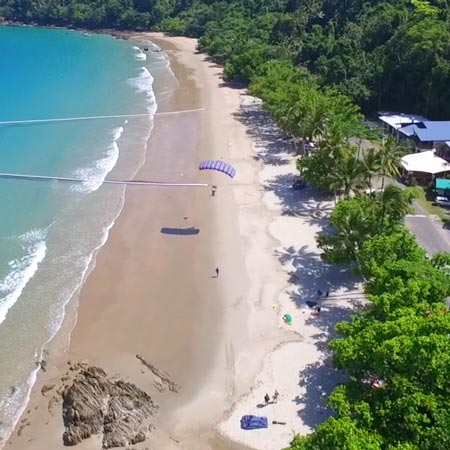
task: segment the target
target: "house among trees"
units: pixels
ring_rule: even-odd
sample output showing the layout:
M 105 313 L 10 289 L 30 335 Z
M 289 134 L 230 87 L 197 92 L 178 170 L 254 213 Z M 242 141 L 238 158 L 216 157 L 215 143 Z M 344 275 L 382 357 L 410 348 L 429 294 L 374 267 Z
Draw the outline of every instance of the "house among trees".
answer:
M 399 138 L 404 136 L 400 132 L 401 129 L 423 122 L 428 121 L 426 117 L 418 115 L 399 113 L 383 112 L 379 112 L 379 119 L 382 123 L 385 129 L 390 133 L 395 134 Z
M 422 116 L 415 115 L 382 113 L 379 118 L 389 132 L 395 133 L 398 139 L 409 139 L 414 145 L 415 153 L 404 156 L 401 161 L 401 165 L 403 170 L 403 177 L 407 180 L 415 179 L 419 184 L 424 185 L 430 183 L 436 175 L 445 176 L 450 172 L 450 121 L 431 121 Z

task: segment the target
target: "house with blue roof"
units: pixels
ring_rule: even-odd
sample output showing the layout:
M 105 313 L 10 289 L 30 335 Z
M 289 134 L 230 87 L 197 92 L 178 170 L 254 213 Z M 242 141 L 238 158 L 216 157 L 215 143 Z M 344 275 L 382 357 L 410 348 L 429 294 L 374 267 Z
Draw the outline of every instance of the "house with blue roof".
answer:
M 432 180 L 439 176 L 450 176 L 450 121 L 431 121 L 423 116 L 398 113 L 383 112 L 379 114 L 379 119 L 384 125 L 388 132 L 395 134 L 398 139 L 407 139 L 414 143 L 415 153 L 404 156 L 401 161 L 402 173 L 404 179 L 409 179 L 413 178 L 420 184 L 426 185 Z
M 450 121 L 423 121 L 399 128 L 398 132 L 402 136 L 413 140 L 418 151 L 428 150 L 433 149 L 450 151 Z
M 431 121 L 427 118 L 419 115 L 398 113 L 380 112 L 379 118 L 389 132 L 396 134 L 398 138 L 410 139 L 414 141 L 417 151 L 436 149 L 438 147 L 448 147 L 450 150 L 450 121 Z

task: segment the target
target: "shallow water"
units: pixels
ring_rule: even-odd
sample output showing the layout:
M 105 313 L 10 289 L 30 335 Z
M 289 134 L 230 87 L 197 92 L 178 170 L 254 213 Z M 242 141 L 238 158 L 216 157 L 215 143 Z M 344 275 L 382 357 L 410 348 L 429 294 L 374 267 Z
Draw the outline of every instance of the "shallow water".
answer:
M 2 210 L 0 225 L 0 440 L 6 438 L 26 401 L 45 345 L 55 334 L 62 322 L 65 306 L 83 282 L 96 250 L 106 241 L 108 232 L 122 208 L 125 186 L 101 184 L 103 179 L 131 179 L 144 162 L 146 145 L 153 124 L 152 117 L 156 110 L 155 92 L 163 95 L 172 89 L 175 83 L 164 53 L 143 52 L 142 48 L 151 44 L 119 40 L 105 35 L 85 35 L 74 31 L 10 27 L 0 27 L 0 122 L 6 121 L 148 113 L 149 116 L 9 125 L 0 125 L 0 172 L 82 178 L 88 180 L 81 184 L 53 181 L 33 181 L 0 179 L 0 199 Z

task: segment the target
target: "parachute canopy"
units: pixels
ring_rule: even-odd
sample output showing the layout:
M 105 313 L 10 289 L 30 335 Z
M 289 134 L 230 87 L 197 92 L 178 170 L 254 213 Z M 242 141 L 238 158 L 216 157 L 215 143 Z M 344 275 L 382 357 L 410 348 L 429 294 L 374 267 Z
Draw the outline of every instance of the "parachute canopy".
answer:
M 228 164 L 223 162 L 223 161 L 212 160 L 208 160 L 200 163 L 199 168 L 199 170 L 206 170 L 204 169 L 212 170 L 216 170 L 222 172 L 226 174 L 232 178 L 236 175 L 236 171 L 233 167 Z

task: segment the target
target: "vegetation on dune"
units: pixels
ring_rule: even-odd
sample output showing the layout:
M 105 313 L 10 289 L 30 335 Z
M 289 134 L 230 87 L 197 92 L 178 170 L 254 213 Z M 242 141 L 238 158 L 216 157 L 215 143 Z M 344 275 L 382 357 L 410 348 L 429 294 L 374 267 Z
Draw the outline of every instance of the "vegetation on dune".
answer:
M 346 371 L 350 377 L 348 382 L 335 388 L 329 399 L 329 405 L 334 409 L 334 416 L 321 424 L 311 436 L 295 438 L 291 450 L 327 450 L 334 448 L 353 450 L 371 449 L 382 450 L 444 450 L 450 447 L 450 382 L 447 375 L 450 368 L 448 349 L 450 332 L 450 314 L 444 301 L 450 293 L 449 271 L 450 255 L 438 255 L 430 259 L 408 231 L 399 223 L 380 232 L 372 230 L 371 237 L 366 237 L 372 226 L 370 216 L 365 224 L 357 220 L 349 226 L 350 218 L 372 210 L 376 201 L 369 198 L 341 200 L 333 214 L 332 221 L 337 230 L 336 240 L 341 242 L 338 251 L 347 241 L 351 250 L 347 253 L 348 259 L 352 259 L 366 279 L 365 288 L 370 303 L 365 310 L 357 312 L 350 321 L 339 324 L 337 328 L 340 337 L 330 344 L 335 367 Z M 356 237 L 348 240 L 348 229 L 352 229 Z
M 450 444 L 449 384 L 447 375 L 450 365 L 448 346 L 450 342 L 450 314 L 445 302 L 450 293 L 450 255 L 438 255 L 430 259 L 404 226 L 404 217 L 409 211 L 416 191 L 386 184 L 384 179 L 397 176 L 399 163 L 404 151 L 393 139 L 383 139 L 376 148 L 361 152 L 349 143 L 348 136 L 340 124 L 344 122 L 354 127 L 354 112 L 335 123 L 332 112 L 317 130 L 317 150 L 300 157 L 298 167 L 304 178 L 311 184 L 326 192 L 333 193 L 339 201 L 331 214 L 332 233 L 320 234 L 317 238 L 322 257 L 327 262 L 352 264 L 356 272 L 364 277 L 368 304 L 364 310 L 356 311 L 352 319 L 337 326 L 339 337 L 330 343 L 334 366 L 348 373 L 349 381 L 335 388 L 328 401 L 335 415 L 323 423 L 309 436 L 295 438 L 290 448 L 294 450 L 364 449 L 389 450 L 445 450 Z M 370 189 L 373 176 L 381 178 L 381 189 L 374 192 Z

